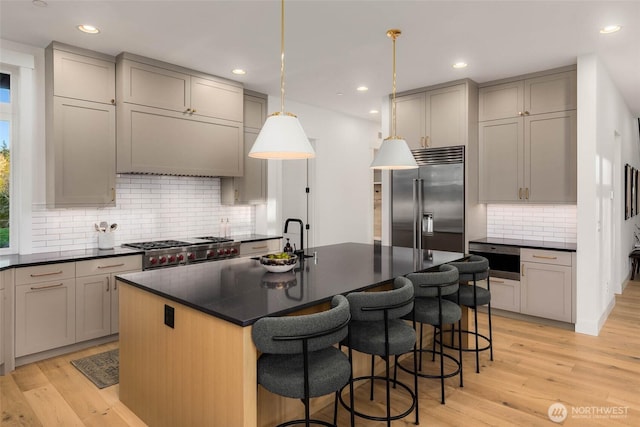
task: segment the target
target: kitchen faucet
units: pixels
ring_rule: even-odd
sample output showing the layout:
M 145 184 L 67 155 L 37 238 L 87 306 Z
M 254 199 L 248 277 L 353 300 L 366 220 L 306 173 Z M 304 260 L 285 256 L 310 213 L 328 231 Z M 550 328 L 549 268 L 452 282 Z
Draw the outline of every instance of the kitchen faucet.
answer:
M 296 250 L 293 252 L 298 255 L 302 255 L 301 259 L 302 258 L 304 258 L 304 225 L 302 220 L 300 219 L 292 218 L 288 218 L 285 222 L 284 231 L 282 232 L 287 233 L 288 231 L 288 227 L 290 222 L 294 222 L 299 224 L 300 228 L 300 247 Z

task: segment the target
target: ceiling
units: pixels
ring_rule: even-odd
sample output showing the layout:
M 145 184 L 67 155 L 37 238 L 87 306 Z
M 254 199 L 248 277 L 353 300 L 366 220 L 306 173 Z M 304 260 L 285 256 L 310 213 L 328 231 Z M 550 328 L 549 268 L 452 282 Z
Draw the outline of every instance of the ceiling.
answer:
M 367 119 L 380 121 L 379 114 L 369 114 L 370 109 L 380 109 L 381 100 L 392 91 L 392 44 L 385 34 L 387 29 L 398 28 L 404 32 L 397 42 L 397 89 L 402 91 L 468 77 L 479 83 L 572 64 L 583 54 L 596 53 L 609 72 L 634 115 L 640 116 L 640 1 L 475 1 L 287 0 L 285 5 L 286 19 L 286 99 L 326 108 Z M 44 48 L 53 40 L 113 55 L 126 51 L 242 82 L 246 88 L 278 96 L 280 82 L 280 2 L 271 0 L 253 1 L 176 0 L 170 1 L 72 1 L 46 0 L 46 6 L 40 7 L 27 0 L 0 0 L 0 38 Z M 78 24 L 92 24 L 102 31 L 96 35 L 87 35 L 75 29 Z M 622 25 L 622 31 L 603 36 L 598 29 L 612 23 Z M 246 69 L 247 75 L 235 76 L 229 71 L 238 67 Z M 452 64 L 459 61 L 468 62 L 468 68 L 454 69 Z M 370 89 L 363 93 L 355 90 L 363 84 Z

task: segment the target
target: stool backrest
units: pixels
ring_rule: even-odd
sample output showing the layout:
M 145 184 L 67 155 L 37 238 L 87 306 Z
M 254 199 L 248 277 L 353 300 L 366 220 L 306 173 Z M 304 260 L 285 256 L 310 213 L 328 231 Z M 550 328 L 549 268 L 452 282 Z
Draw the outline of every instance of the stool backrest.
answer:
M 340 342 L 347 336 L 350 317 L 349 303 L 343 295 L 335 295 L 331 301 L 332 309 L 325 311 L 307 315 L 275 317 L 267 317 L 258 320 L 252 327 L 252 337 L 257 349 L 263 353 L 280 354 L 292 354 L 303 353 L 303 341 L 306 341 L 310 352 L 326 348 Z
M 486 279 L 489 275 L 489 262 L 487 258 L 477 255 L 470 255 L 467 260 L 447 263 L 457 268 L 459 272 L 459 278 L 460 282 L 474 281 L 474 274 L 476 280 L 481 280 Z
M 410 313 L 413 308 L 413 301 L 414 291 L 412 283 L 404 277 L 397 277 L 394 282 L 394 289 L 386 291 L 372 292 L 354 292 L 347 295 L 351 311 L 352 320 L 365 321 L 380 321 L 385 319 L 385 312 L 388 319 L 393 319 L 400 318 Z
M 406 276 L 413 284 L 416 297 L 435 297 L 453 294 L 457 292 L 459 285 L 459 274 L 457 268 L 447 264 L 440 266 L 439 271 L 431 271 L 416 273 L 411 273 Z M 440 293 L 437 291 L 440 287 Z

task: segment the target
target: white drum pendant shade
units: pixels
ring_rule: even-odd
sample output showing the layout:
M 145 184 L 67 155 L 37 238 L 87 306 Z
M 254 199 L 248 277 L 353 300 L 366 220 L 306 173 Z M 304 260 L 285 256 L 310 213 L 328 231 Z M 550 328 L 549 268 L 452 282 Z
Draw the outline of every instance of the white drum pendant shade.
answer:
M 248 155 L 253 158 L 266 159 L 305 159 L 315 157 L 315 153 L 305 133 L 296 116 L 288 113 L 276 113 L 269 116 L 263 126 L 255 142 Z
M 396 170 L 401 169 L 414 169 L 418 167 L 416 160 L 408 147 L 405 140 L 396 137 L 392 137 L 384 140 L 379 149 L 375 158 L 370 167 L 376 169 Z

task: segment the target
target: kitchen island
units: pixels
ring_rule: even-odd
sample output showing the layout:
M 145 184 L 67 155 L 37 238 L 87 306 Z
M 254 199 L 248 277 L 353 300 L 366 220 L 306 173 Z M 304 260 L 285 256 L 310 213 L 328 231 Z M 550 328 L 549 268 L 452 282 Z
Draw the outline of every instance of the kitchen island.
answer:
M 298 264 L 294 271 L 280 274 L 268 273 L 255 259 L 243 258 L 135 273 L 118 276 L 120 293 L 120 400 L 150 426 L 259 426 L 272 424 L 274 420 L 286 416 L 292 404 L 302 405 L 290 399 L 280 399 L 258 388 L 256 378 L 257 352 L 251 338 L 251 325 L 261 317 L 314 312 L 329 308 L 329 302 L 334 295 L 375 288 L 387 284 L 398 276 L 435 267 L 462 258 L 463 254 L 435 251 L 428 256 L 425 251 L 415 261 L 413 249 L 351 243 L 309 249 L 306 253 L 314 256 Z

